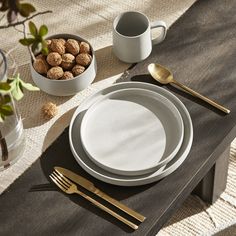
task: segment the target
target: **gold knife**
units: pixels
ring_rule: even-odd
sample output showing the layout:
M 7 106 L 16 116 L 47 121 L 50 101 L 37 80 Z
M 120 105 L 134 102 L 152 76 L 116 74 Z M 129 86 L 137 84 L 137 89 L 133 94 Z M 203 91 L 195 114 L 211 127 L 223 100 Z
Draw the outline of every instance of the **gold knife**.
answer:
M 97 188 L 96 188 L 92 182 L 77 174 L 67 169 L 60 167 L 54 167 L 55 171 L 56 170 L 71 180 L 78 184 L 84 188 L 100 197 L 119 209 L 138 220 L 138 221 L 142 222 L 147 218 L 142 215 L 126 206 L 125 205 L 109 196 Z

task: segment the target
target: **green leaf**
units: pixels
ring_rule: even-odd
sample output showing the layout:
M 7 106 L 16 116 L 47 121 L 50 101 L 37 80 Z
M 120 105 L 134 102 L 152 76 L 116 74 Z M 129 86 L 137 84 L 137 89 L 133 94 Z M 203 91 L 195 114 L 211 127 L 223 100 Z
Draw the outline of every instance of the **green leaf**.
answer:
M 8 79 L 12 82 L 10 82 L 11 88 L 11 93 L 14 99 L 16 99 L 18 101 L 23 98 L 24 94 L 23 92 L 23 88 L 24 88 L 30 91 L 39 91 L 39 88 L 38 88 L 34 86 L 29 83 L 25 83 L 20 77 L 19 74 L 14 78 L 12 78 Z
M 23 3 L 19 5 L 19 11 L 21 15 L 21 16 L 26 17 L 28 17 L 31 13 L 36 11 L 35 7 L 32 5 L 28 3 Z
M 47 44 L 45 40 L 43 40 L 41 41 L 42 45 L 41 53 L 44 55 L 48 55 L 49 52 Z
M 20 39 L 19 41 L 22 45 L 27 46 L 28 46 L 34 43 L 35 39 L 33 38 L 22 38 L 24 39 Z
M 9 116 L 13 114 L 14 112 L 11 106 L 9 105 L 2 105 L 0 108 L 0 113 L 4 115 L 5 116 Z
M 43 45 L 41 52 L 43 55 L 48 55 L 49 51 L 48 46 L 44 44 Z
M 46 56 L 47 54 L 48 56 L 49 51 L 47 47 L 43 48 L 42 47 L 41 53 L 42 51 L 42 54 Z
M 46 40 L 42 39 L 41 38 L 42 47 L 44 48 L 48 47 Z
M 16 85 L 14 90 L 11 91 L 11 93 L 14 98 L 14 99 L 18 101 L 22 99 L 24 95 L 22 90 L 20 89 L 18 85 Z
M 38 32 L 37 29 L 36 25 L 31 21 L 29 21 L 29 29 L 31 34 L 35 37 L 37 37 Z
M 22 86 L 23 87 L 28 90 L 31 91 L 38 91 L 41 90 L 37 87 L 32 85 L 33 84 L 27 83 L 26 83 L 20 79 L 20 83 Z
M 2 90 L 7 91 L 11 89 L 11 86 L 6 82 L 0 82 L 0 90 Z
M 11 97 L 8 95 L 4 95 L 2 100 L 2 104 L 6 104 L 11 102 Z
M 11 90 L 10 90 L 12 95 L 14 99 L 18 101 L 18 100 L 22 99 L 24 95 L 22 90 L 21 90 L 19 81 L 20 77 L 19 79 L 19 74 L 14 78 L 10 78 L 11 82 L 10 81 Z
M 40 25 L 39 34 L 42 38 L 44 36 L 48 33 L 48 29 L 46 25 L 42 25 L 41 27 Z

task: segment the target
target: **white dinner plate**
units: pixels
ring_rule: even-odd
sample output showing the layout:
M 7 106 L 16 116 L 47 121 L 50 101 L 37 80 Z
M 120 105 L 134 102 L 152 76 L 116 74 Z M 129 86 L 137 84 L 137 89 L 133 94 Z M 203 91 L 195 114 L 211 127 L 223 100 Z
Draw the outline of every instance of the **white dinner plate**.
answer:
M 187 157 L 191 148 L 193 137 L 193 133 L 192 122 L 189 114 L 186 108 L 182 102 L 175 96 L 166 90 L 157 86 L 151 84 L 139 82 L 125 82 L 123 83 L 118 83 L 101 90 L 84 100 L 76 110 L 72 118 L 69 129 L 69 139 L 71 150 L 76 160 L 81 167 L 87 172 L 96 178 L 102 181 L 112 184 L 122 186 L 135 186 L 142 185 L 154 182 L 160 180 L 174 171 L 182 164 Z M 176 106 L 180 113 L 182 117 L 184 125 L 184 137 L 183 142 L 179 150 L 174 159 L 171 160 L 167 165 L 162 167 L 156 171 L 152 173 L 139 176 L 126 176 L 114 174 L 107 171 L 103 169 L 98 166 L 88 158 L 82 146 L 80 136 L 78 133 L 80 129 L 81 122 L 84 114 L 89 107 L 95 102 L 100 99 L 105 95 L 114 91 L 128 88 L 140 88 L 150 90 L 162 95 L 171 101 Z
M 128 88 L 114 91 L 104 96 L 93 104 L 86 112 L 82 121 L 80 131 L 82 145 L 88 156 L 95 164 L 106 170 L 119 175 L 130 175 L 134 176 L 141 175 L 152 172 L 157 169 L 166 164 L 173 158 L 178 151 L 182 143 L 184 131 L 182 118 L 178 110 L 172 102 L 163 96 L 150 90 L 135 88 Z

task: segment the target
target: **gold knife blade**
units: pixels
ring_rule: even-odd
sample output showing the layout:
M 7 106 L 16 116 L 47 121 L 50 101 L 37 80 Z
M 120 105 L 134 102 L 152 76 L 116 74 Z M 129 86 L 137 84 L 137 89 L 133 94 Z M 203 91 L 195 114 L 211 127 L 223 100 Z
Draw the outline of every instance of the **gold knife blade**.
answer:
M 125 205 L 118 201 L 114 199 L 97 188 L 95 186 L 92 182 L 81 176 L 67 169 L 60 167 L 54 167 L 55 171 L 56 170 L 74 182 L 78 184 L 84 188 L 100 197 L 119 209 L 138 220 L 138 221 L 142 222 L 147 218 L 145 217 L 139 213 L 131 209 Z

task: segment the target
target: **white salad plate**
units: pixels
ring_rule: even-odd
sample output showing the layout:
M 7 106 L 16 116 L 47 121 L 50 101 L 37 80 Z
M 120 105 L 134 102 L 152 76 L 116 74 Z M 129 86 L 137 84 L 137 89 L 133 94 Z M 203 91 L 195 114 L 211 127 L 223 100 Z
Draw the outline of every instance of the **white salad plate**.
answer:
M 112 184 L 122 186 L 135 186 L 142 185 L 154 182 L 159 180 L 165 177 L 170 174 L 178 168 L 184 161 L 187 157 L 191 148 L 192 144 L 193 136 L 193 130 L 191 118 L 188 111 L 184 105 L 177 97 L 166 90 L 157 86 L 151 84 L 139 82 L 125 82 L 115 84 L 101 90 L 84 100 L 79 106 L 76 110 L 71 120 L 69 131 L 69 139 L 71 150 L 75 158 L 78 163 L 83 169 L 94 177 L 102 181 Z M 118 90 L 126 89 L 129 88 L 137 88 L 146 89 L 157 93 L 165 97 L 171 101 L 176 107 L 179 111 L 182 117 L 184 126 L 184 135 L 182 144 L 179 150 L 173 159 L 164 166 L 155 171 L 151 173 L 135 176 L 127 176 L 115 174 L 105 170 L 97 165 L 89 158 L 84 150 L 81 142 L 80 133 L 81 122 L 86 111 L 92 105 L 100 99 L 108 94 Z
M 184 128 L 182 118 L 178 110 L 172 102 L 165 97 L 157 93 L 150 90 L 137 88 L 128 88 L 111 92 L 96 101 L 86 112 L 82 120 L 80 131 L 82 145 L 86 153 L 91 160 L 100 167 L 110 172 L 120 175 L 130 175 L 135 176 L 150 173 L 168 163 L 177 153 L 183 141 Z

